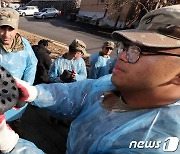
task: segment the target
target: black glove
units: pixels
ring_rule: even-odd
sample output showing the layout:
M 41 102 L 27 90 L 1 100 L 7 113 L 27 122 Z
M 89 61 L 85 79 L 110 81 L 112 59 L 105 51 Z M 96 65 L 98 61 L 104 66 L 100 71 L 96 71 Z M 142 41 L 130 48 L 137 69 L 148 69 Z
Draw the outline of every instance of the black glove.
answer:
M 19 100 L 15 106 L 15 108 L 20 108 L 26 105 L 27 102 L 25 101 L 21 101 Z
M 11 74 L 6 70 L 5 69 L 4 67 L 0 66 L 0 92 L 1 90 L 0 97 L 0 114 L 2 114 L 9 110 L 17 104 L 19 96 L 19 92 L 15 81 Z
M 62 74 L 61 76 L 60 74 L 60 78 L 63 82 L 67 83 L 74 82 L 74 79 L 72 77 L 72 71 L 66 70 L 64 70 Z

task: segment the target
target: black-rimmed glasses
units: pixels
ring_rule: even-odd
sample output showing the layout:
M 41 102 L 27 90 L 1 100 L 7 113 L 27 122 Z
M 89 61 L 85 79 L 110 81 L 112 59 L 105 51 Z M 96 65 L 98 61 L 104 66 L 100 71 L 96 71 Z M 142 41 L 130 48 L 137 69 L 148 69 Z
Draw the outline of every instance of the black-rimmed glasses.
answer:
M 175 54 L 164 52 L 162 52 L 165 50 L 166 50 L 168 49 L 158 48 L 153 48 L 142 46 L 144 47 L 140 47 L 136 45 L 129 45 L 120 43 L 120 44 L 118 47 L 117 45 L 118 53 L 124 52 L 122 51 L 126 51 L 126 57 L 129 63 L 135 63 L 139 60 L 140 56 L 147 56 L 160 55 L 173 56 L 180 57 L 180 55 L 179 54 Z M 162 51 L 160 50 L 164 50 L 163 51 Z

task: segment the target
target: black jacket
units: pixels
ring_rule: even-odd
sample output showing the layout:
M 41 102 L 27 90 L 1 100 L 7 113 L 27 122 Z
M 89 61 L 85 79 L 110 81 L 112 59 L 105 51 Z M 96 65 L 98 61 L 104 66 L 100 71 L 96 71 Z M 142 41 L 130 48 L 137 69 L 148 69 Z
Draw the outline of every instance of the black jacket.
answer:
M 32 47 L 36 56 L 38 60 L 37 69 L 35 78 L 34 85 L 42 83 L 48 83 L 48 73 L 50 66 L 52 62 L 50 57 L 49 54 L 51 52 L 42 45 L 33 45 Z

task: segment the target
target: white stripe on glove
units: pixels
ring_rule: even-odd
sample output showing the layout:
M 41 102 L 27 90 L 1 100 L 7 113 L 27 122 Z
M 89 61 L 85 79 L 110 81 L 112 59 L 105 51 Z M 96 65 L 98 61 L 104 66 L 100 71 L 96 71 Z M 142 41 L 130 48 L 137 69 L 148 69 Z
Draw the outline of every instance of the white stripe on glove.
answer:
M 16 83 L 18 88 L 20 92 L 19 93 L 19 100 L 24 101 L 30 102 L 34 101 L 37 96 L 37 90 L 35 86 L 33 86 L 29 85 L 29 83 L 24 81 L 17 78 L 15 78 Z
M 0 117 L 0 151 L 4 153 L 10 152 L 15 146 L 19 138 L 19 135 L 14 132 L 6 123 L 5 118 L 3 114 L 1 114 Z

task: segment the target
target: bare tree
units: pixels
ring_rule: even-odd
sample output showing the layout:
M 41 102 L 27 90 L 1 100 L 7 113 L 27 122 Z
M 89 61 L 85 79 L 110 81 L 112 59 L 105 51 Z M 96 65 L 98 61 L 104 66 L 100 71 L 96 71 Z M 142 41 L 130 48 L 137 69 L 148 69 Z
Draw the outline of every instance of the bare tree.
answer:
M 144 15 L 148 12 L 152 10 L 160 8 L 164 6 L 169 6 L 175 4 L 180 4 L 180 0 L 107 0 L 105 6 L 106 7 L 106 11 L 105 15 L 107 14 L 108 10 L 110 7 L 116 10 L 116 14 L 118 14 L 118 16 L 115 23 L 114 27 L 116 27 L 119 20 L 121 16 L 121 12 L 122 8 L 126 5 L 131 5 L 130 10 L 129 8 L 128 13 L 125 23 L 126 21 L 126 27 L 130 27 L 133 23 L 138 22 L 139 22 L 143 15 Z

